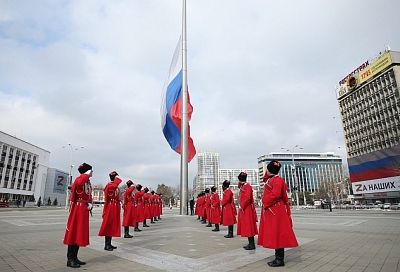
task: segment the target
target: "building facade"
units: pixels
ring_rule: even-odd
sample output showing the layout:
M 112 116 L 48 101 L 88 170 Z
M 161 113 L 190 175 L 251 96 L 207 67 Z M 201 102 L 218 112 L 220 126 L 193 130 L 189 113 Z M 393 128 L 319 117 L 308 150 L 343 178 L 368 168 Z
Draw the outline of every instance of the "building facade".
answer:
M 342 160 L 340 156 L 336 155 L 332 152 L 324 153 L 292 153 L 274 152 L 267 155 L 264 155 L 258 158 L 258 174 L 259 182 L 263 183 L 263 177 L 267 168 L 268 163 L 272 160 L 277 160 L 281 162 L 281 168 L 279 174 L 286 182 L 288 184 L 289 194 L 293 199 L 295 197 L 291 194 L 301 192 L 306 203 L 305 197 L 306 192 L 312 194 L 319 190 L 321 184 L 344 184 L 344 178 Z
M 233 192 L 234 197 L 236 203 L 239 197 L 238 180 L 238 175 L 242 172 L 247 173 L 247 182 L 252 186 L 253 192 L 253 196 L 257 205 L 259 204 L 259 200 L 260 196 L 259 194 L 260 188 L 257 169 L 219 169 L 219 173 L 218 192 L 222 198 L 222 183 L 226 180 L 231 182 L 230 188 Z
M 36 146 L 10 135 L 0 131 L 0 150 L 1 154 L 0 161 L 0 200 L 6 200 L 10 202 L 19 200 L 20 201 L 38 201 L 40 197 L 43 204 L 44 199 L 44 194 L 47 175 L 47 171 L 49 163 L 50 152 L 42 148 Z
M 43 200 L 47 203 L 49 199 L 53 206 L 56 202 L 58 206 L 65 206 L 67 193 L 68 179 L 68 173 L 54 168 L 48 168 Z
M 228 180 L 232 183 L 230 187 L 233 191 L 235 200 L 237 200 L 238 196 L 238 179 L 237 177 L 242 171 L 247 173 L 247 182 L 252 185 L 254 197 L 256 199 L 258 195 L 259 190 L 258 173 L 257 169 L 220 169 L 220 163 L 219 154 L 214 152 L 200 152 L 197 154 L 198 164 L 198 172 L 196 176 L 193 181 L 193 195 L 196 196 L 206 188 L 210 188 L 213 186 L 217 186 L 217 191 L 222 198 L 222 184 L 224 180 Z
M 198 169 L 197 176 L 195 180 L 195 185 L 193 186 L 195 189 L 194 193 L 196 196 L 199 192 L 204 191 L 205 188 L 210 188 L 213 186 L 218 186 L 219 174 L 219 154 L 214 152 L 199 152 L 197 155 Z
M 92 186 L 92 193 L 93 203 L 96 204 L 104 204 L 104 186 L 100 185 L 96 185 Z
M 387 202 L 400 202 L 400 95 L 399 91 L 400 71 L 400 52 L 386 50 L 373 59 L 367 61 L 339 82 L 339 86 L 337 90 L 337 97 L 340 109 L 347 151 L 350 179 L 355 196 L 361 199 L 377 199 Z

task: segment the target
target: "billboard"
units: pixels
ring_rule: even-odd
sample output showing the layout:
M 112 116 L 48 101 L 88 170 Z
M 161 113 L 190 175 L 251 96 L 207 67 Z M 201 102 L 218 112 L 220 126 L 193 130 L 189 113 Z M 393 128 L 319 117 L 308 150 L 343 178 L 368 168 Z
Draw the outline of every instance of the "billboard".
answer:
M 361 65 L 340 81 L 336 91 L 337 93 L 337 97 L 339 98 L 354 90 L 360 85 L 372 78 L 392 64 L 392 60 L 389 52 L 385 52 L 373 60 L 367 61 Z
M 68 174 L 57 170 L 55 172 L 54 179 L 54 183 L 53 192 L 56 193 L 66 193 L 68 181 Z
M 356 157 L 348 159 L 350 178 L 354 194 L 375 193 L 396 191 L 400 191 L 400 145 L 397 146 L 373 152 Z
M 358 76 L 358 80 L 359 84 L 361 84 L 368 80 L 383 70 L 391 64 L 392 64 L 391 58 L 389 52 L 386 52 L 377 58 L 374 63 L 373 63 L 363 70 L 359 72 Z

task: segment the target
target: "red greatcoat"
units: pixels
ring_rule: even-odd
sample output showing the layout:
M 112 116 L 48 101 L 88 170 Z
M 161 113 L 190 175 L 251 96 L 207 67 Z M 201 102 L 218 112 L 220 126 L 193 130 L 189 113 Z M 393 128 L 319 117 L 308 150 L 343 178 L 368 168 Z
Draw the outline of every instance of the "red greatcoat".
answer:
M 136 205 L 136 213 L 137 217 L 136 222 L 143 222 L 145 218 L 144 215 L 143 197 L 144 193 L 145 193 L 144 190 L 142 190 L 137 192 L 136 192 L 134 196 L 134 200 Z
M 262 198 L 262 209 L 259 229 L 258 244 L 266 248 L 274 249 L 281 248 L 290 248 L 297 247 L 298 245 L 292 226 L 290 207 L 286 191 L 288 187 L 285 182 L 281 177 L 277 176 L 270 177 L 264 176 L 264 180 L 266 181 Z
M 153 194 L 151 194 L 150 197 L 150 211 L 151 217 L 156 217 L 157 212 L 156 209 L 157 209 L 156 204 L 156 196 Z
M 204 218 L 208 220 L 209 222 L 210 218 L 211 204 L 211 198 L 210 194 L 206 194 L 205 196 L 204 205 Z
M 204 196 L 200 196 L 197 200 L 196 203 L 197 215 L 203 217 L 204 215 L 203 211 L 204 209 Z
M 121 231 L 120 208 L 121 210 L 119 195 L 119 190 L 118 185 L 123 181 L 119 178 L 115 177 L 114 181 L 109 182 L 104 189 L 104 202 L 105 200 L 103 211 L 103 217 L 102 215 L 103 220 L 98 234 L 99 236 L 120 237 L 121 235 Z
M 155 196 L 158 198 L 156 198 L 157 200 L 157 205 L 158 209 L 157 216 L 160 216 L 162 212 L 162 200 L 160 195 Z
M 129 226 L 134 227 L 136 223 L 136 210 L 134 206 L 134 193 L 135 187 L 131 186 L 125 190 L 124 195 L 124 203 L 123 205 L 124 209 L 122 226 Z
M 221 218 L 221 210 L 220 201 L 218 193 L 215 193 L 215 192 L 211 194 L 211 213 L 210 223 L 213 224 L 220 224 Z
M 70 205 L 70 211 L 68 219 L 63 243 L 67 245 L 77 245 L 83 247 L 89 245 L 89 216 L 88 203 L 92 203 L 91 186 L 88 174 L 82 174 L 76 178 L 71 188 Z
M 237 211 L 234 202 L 233 194 L 231 190 L 231 189 L 228 188 L 224 190 L 221 205 L 222 205 L 221 218 L 221 224 L 225 226 L 227 226 L 232 225 L 237 223 L 236 218 Z
M 158 196 L 160 200 L 160 215 L 162 215 L 162 212 L 164 204 L 162 200 L 162 196 Z
M 146 193 L 143 195 L 144 211 L 144 218 L 146 219 L 150 219 L 152 218 L 151 209 L 151 202 L 150 204 L 151 195 L 150 193 Z
M 237 234 L 243 237 L 251 237 L 255 236 L 258 232 L 257 227 L 257 216 L 254 203 L 252 186 L 248 183 L 245 183 L 240 189 L 240 208 L 238 216 Z

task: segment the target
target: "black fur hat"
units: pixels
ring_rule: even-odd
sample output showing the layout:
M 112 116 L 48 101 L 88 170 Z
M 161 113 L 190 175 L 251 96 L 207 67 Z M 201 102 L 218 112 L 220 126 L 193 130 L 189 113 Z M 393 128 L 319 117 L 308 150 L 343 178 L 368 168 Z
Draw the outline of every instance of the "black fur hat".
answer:
M 272 160 L 267 166 L 268 171 L 273 174 L 277 175 L 281 167 L 281 166 L 280 162 L 276 160 Z
M 238 176 L 239 181 L 246 182 L 247 178 L 247 173 L 243 172 L 240 172 L 240 174 Z
M 78 168 L 79 173 L 82 174 L 88 171 L 88 170 L 92 170 L 92 166 L 86 163 L 82 163 L 84 164 L 81 164 Z
M 230 184 L 230 181 L 226 180 L 225 180 L 222 185 L 223 188 L 229 188 Z

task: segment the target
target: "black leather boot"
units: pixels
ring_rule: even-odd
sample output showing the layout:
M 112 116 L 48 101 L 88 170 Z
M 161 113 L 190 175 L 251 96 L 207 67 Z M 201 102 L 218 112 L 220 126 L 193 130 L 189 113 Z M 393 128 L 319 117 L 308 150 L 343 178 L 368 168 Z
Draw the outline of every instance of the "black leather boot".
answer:
M 248 237 L 248 240 L 249 244 L 243 247 L 245 250 L 254 250 L 255 248 L 255 244 L 254 237 Z
M 79 264 L 80 265 L 85 265 L 86 263 L 87 262 L 80 261 L 77 256 L 78 255 L 79 247 L 80 246 L 76 245 L 74 247 L 74 256 L 75 262 Z
M 133 236 L 129 234 L 129 226 L 125 226 L 124 229 L 124 238 L 133 238 Z
M 234 237 L 233 234 L 233 225 L 229 225 L 231 226 L 228 226 L 228 234 L 223 237 L 227 238 L 233 238 Z
M 270 267 L 279 267 L 284 266 L 284 248 L 278 248 L 280 249 L 275 249 L 275 260 L 272 261 L 267 263 Z
M 111 243 L 112 237 L 109 237 L 109 245 L 110 245 L 112 249 L 117 249 L 117 247 L 112 245 Z
M 75 268 L 79 268 L 81 266 L 75 260 L 74 256 L 75 252 L 75 246 L 73 245 L 68 245 L 67 252 L 67 267 Z
M 137 222 L 136 225 L 134 229 L 135 232 L 138 232 L 143 231 L 139 229 L 139 225 Z
M 212 231 L 216 232 L 219 231 L 219 224 L 215 224 L 215 227 Z
M 157 217 L 154 217 L 153 221 L 158 221 Z
M 143 227 L 149 227 L 149 224 L 148 226 L 145 219 L 143 222 Z
M 105 245 L 104 250 L 109 251 L 113 251 L 113 248 L 111 246 L 111 237 L 105 236 Z

